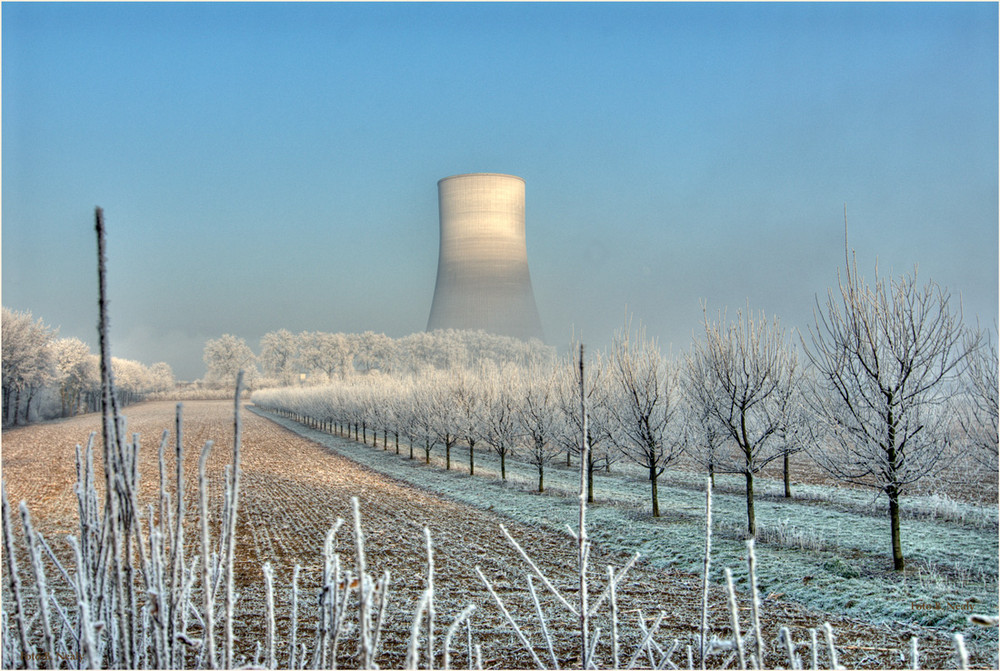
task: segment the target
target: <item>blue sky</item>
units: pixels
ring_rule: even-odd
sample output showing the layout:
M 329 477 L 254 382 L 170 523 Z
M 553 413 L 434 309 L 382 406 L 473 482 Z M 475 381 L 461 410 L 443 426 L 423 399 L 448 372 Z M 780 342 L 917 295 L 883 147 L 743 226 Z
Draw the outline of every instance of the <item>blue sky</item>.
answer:
M 995 323 L 998 303 L 998 12 L 996 3 L 733 3 L 420 3 L 20 4 L 2 5 L 2 301 L 6 307 L 27 311 L 96 347 L 93 206 L 104 207 L 109 237 L 112 349 L 117 356 L 170 363 L 182 380 L 201 377 L 204 340 L 233 332 L 256 348 L 261 335 L 271 330 L 374 331 L 397 337 L 425 329 L 434 287 L 438 246 L 437 179 L 464 172 L 506 172 L 526 179 L 528 257 L 544 329 L 551 344 L 566 344 L 574 328 L 591 346 L 604 347 L 628 311 L 675 353 L 687 348 L 702 319 L 702 300 L 711 312 L 746 305 L 780 316 L 785 327 L 804 329 L 843 262 L 844 207 L 861 268 L 920 273 L 961 296 L 967 320 Z

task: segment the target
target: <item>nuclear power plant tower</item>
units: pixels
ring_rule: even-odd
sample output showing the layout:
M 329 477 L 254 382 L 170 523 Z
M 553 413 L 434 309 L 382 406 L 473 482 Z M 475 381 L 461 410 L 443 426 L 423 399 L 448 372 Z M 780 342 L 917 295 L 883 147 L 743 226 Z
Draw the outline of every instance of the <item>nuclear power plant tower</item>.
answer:
M 446 329 L 484 330 L 491 333 L 524 339 L 535 338 L 544 339 L 531 284 L 527 257 L 525 231 L 525 182 L 521 177 L 491 173 L 474 173 L 446 177 L 438 182 L 440 225 L 440 250 L 436 284 L 427 330 Z

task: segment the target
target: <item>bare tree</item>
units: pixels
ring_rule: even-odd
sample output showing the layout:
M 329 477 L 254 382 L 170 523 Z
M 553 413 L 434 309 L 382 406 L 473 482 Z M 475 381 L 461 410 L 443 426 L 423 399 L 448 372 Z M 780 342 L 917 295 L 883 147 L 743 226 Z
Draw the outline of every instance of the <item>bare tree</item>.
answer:
M 559 447 L 555 440 L 558 422 L 555 375 L 554 369 L 546 365 L 532 365 L 526 371 L 517 390 L 518 400 L 516 407 L 516 414 L 526 442 L 525 458 L 528 463 L 536 467 L 538 475 L 538 492 L 544 492 L 544 468 L 559 454 Z
M 685 373 L 682 383 L 685 401 L 683 411 L 683 422 L 681 431 L 683 450 L 707 469 L 711 484 L 714 488 L 716 465 L 722 457 L 722 450 L 728 437 L 720 423 L 713 418 L 711 410 L 714 394 L 705 394 L 711 387 L 707 385 L 694 384 L 692 381 L 708 373 L 703 373 L 696 367 L 705 363 L 688 355 L 686 359 Z
M 482 382 L 483 373 L 476 375 L 465 368 L 454 372 L 452 391 L 453 399 L 458 411 L 459 421 L 459 434 L 469 447 L 469 461 L 470 475 L 475 475 L 475 446 L 483 433 L 484 393 Z
M 971 350 L 962 377 L 962 394 L 957 395 L 959 406 L 956 413 L 969 448 L 970 456 L 991 472 L 996 472 L 998 467 L 998 352 L 993 340 L 978 333 L 970 333 L 967 337 L 972 340 L 967 345 Z
M 785 334 L 777 318 L 769 322 L 761 312 L 755 319 L 748 307 L 745 315 L 741 309 L 733 322 L 727 322 L 723 313 L 717 322 L 711 322 L 705 315 L 705 339 L 694 343 L 688 365 L 689 396 L 699 400 L 699 409 L 720 426 L 735 448 L 722 453 L 719 460 L 713 464 L 715 471 L 743 473 L 746 484 L 747 529 L 750 536 L 755 537 L 754 476 L 769 463 L 783 455 L 777 435 L 786 424 L 783 406 L 794 385 L 798 367 L 796 354 L 786 341 Z
M 640 327 L 634 336 L 628 324 L 613 337 L 611 360 L 614 393 L 610 406 L 616 423 L 611 437 L 626 457 L 647 470 L 651 488 L 652 515 L 659 518 L 658 478 L 681 453 L 682 443 L 667 433 L 676 424 L 679 408 L 679 377 L 677 368 L 664 358 L 655 340 L 646 338 L 644 328 Z
M 455 371 L 431 373 L 426 381 L 427 392 L 431 403 L 432 430 L 436 440 L 444 446 L 446 470 L 450 470 L 451 462 L 451 450 L 461 437 L 463 426 L 463 418 L 455 400 L 455 388 L 459 384 L 457 368 Z
M 510 366 L 501 367 L 485 365 L 483 382 L 485 390 L 483 420 L 484 424 L 483 440 L 493 449 L 500 459 L 501 479 L 506 481 L 506 459 L 514 454 L 520 430 L 517 412 L 517 402 L 514 389 L 513 373 Z
M 934 282 L 918 285 L 916 272 L 886 282 L 879 276 L 877 265 L 871 284 L 858 275 L 855 259 L 847 263 L 845 277 L 838 279 L 839 295 L 830 289 L 824 309 L 817 304 L 815 328 L 810 327 L 810 344 L 802 340 L 809 358 L 817 371 L 820 385 L 810 396 L 811 405 L 829 429 L 829 439 L 820 443 L 816 455 L 819 464 L 838 479 L 879 489 L 888 496 L 894 570 L 905 569 L 900 536 L 899 499 L 907 487 L 939 469 L 950 439 L 944 408 L 962 364 L 976 348 L 977 342 L 962 337 L 961 310 L 954 315 L 949 306 L 949 295 Z
M 610 467 L 620 453 L 612 450 L 611 432 L 612 428 L 609 367 L 607 362 L 597 351 L 586 368 L 585 392 L 586 396 L 588 449 L 587 454 L 587 503 L 594 503 L 594 472 L 600 463 Z M 578 359 L 579 345 L 571 343 L 569 355 L 560 369 L 557 379 L 557 395 L 560 423 L 556 438 L 567 455 L 578 455 L 581 451 L 583 428 L 583 418 L 580 408 L 580 363 Z
M 777 438 L 779 442 L 779 448 L 782 454 L 784 498 L 792 498 L 790 471 L 790 459 L 791 455 L 804 451 L 808 432 L 808 416 L 802 396 L 803 385 L 802 374 L 801 370 L 795 370 L 789 383 L 778 391 L 777 405 L 779 414 L 779 425 L 777 431 Z

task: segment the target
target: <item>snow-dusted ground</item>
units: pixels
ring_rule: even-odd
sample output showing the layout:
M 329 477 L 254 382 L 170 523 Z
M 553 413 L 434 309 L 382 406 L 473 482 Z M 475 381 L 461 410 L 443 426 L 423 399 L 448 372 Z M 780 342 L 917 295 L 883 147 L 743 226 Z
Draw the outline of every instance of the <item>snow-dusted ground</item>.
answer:
M 909 568 L 902 577 L 890 570 L 889 523 L 883 507 L 870 493 L 845 488 L 799 485 L 794 491 L 802 500 L 781 500 L 781 482 L 761 480 L 757 486 L 758 574 L 762 593 L 780 595 L 819 611 L 841 614 L 877 623 L 912 622 L 970 634 L 977 629 L 965 619 L 969 613 L 997 614 L 997 509 L 915 498 L 906 503 L 914 513 L 902 520 L 902 541 Z M 486 448 L 476 450 L 476 476 L 468 475 L 468 448 L 452 448 L 452 471 L 444 471 L 443 448 L 435 448 L 430 466 L 426 465 L 419 445 L 409 461 L 409 446 L 402 438 L 397 456 L 392 435 L 386 452 L 380 435 L 378 448 L 321 432 L 266 412 L 260 414 L 365 466 L 405 482 L 525 522 L 565 531 L 578 522 L 579 469 L 552 464 L 545 472 L 546 494 L 537 495 L 537 471 L 529 464 L 507 459 L 507 483 L 499 481 L 499 460 Z M 660 486 L 661 519 L 649 515 L 649 484 L 632 469 L 617 464 L 613 474 L 598 474 L 595 483 L 597 502 L 588 509 L 588 531 L 593 542 L 630 555 L 637 551 L 652 564 L 696 573 L 701 571 L 704 542 L 704 476 L 680 472 L 664 474 Z M 717 476 L 713 499 L 713 576 L 721 583 L 723 567 L 733 567 L 735 576 L 744 576 L 745 546 L 740 535 L 746 524 L 742 476 Z M 995 645 L 996 631 L 975 631 L 974 639 Z M 929 517 L 942 508 L 944 517 Z

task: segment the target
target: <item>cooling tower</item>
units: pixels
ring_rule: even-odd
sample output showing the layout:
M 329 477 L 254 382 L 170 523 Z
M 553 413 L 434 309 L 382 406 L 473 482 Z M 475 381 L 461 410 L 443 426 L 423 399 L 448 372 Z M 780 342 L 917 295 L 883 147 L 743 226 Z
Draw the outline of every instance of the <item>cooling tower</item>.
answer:
M 439 261 L 436 284 L 427 330 L 448 329 L 484 330 L 491 333 L 526 339 L 543 337 L 539 316 L 532 289 L 527 258 L 525 231 L 525 181 L 517 176 L 489 173 L 475 173 L 446 177 L 438 182 L 440 225 Z

